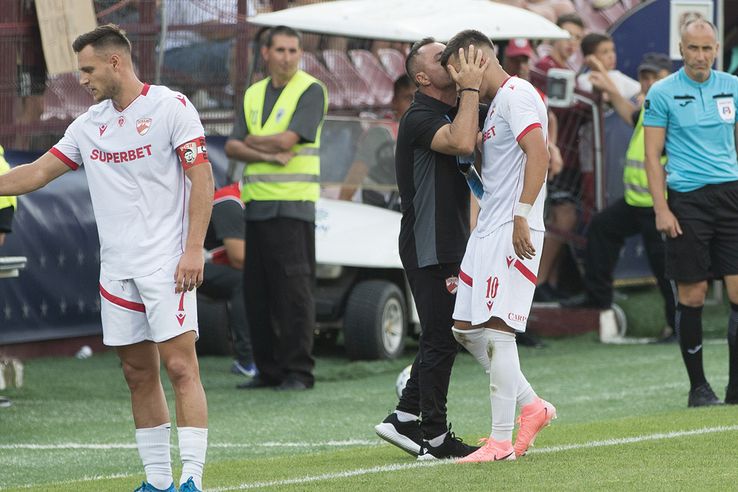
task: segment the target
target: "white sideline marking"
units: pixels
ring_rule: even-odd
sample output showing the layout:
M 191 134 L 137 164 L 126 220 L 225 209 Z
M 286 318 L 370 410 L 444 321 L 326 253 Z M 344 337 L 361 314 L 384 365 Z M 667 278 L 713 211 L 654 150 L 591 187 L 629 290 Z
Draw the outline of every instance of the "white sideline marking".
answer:
M 427 462 L 422 461 L 404 464 L 396 464 L 309 476 L 264 482 L 244 483 L 234 487 L 207 488 L 208 492 L 222 492 L 300 484 L 386 472 L 450 464 L 456 463 L 452 460 L 440 460 Z M 618 445 L 635 443 L 722 432 L 738 431 L 738 425 L 731 425 L 682 431 L 678 431 L 599 441 L 591 441 L 586 443 L 546 447 L 538 449 L 532 449 L 528 452 L 539 454 Z
M 308 448 L 379 445 L 383 442 L 378 439 L 370 440 L 351 439 L 342 441 L 334 440 L 319 442 L 274 442 L 252 443 L 209 443 L 208 448 L 256 448 L 260 447 L 271 448 L 279 447 L 290 448 Z M 81 449 L 100 450 L 137 449 L 136 444 L 130 443 L 120 443 L 98 444 L 76 443 L 40 444 L 12 444 L 0 445 L 0 450 L 14 450 L 18 449 L 35 450 L 77 450 Z M 178 446 L 172 445 L 173 449 Z

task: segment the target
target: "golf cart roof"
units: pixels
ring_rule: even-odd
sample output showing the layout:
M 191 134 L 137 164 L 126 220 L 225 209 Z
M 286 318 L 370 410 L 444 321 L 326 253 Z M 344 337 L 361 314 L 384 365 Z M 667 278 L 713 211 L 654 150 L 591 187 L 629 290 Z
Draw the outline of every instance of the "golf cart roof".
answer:
M 248 19 L 253 24 L 266 26 L 285 25 L 301 31 L 342 36 L 412 42 L 431 36 L 440 41 L 446 41 L 458 32 L 467 29 L 476 29 L 484 33 L 494 40 L 505 40 L 515 38 L 542 39 L 568 39 L 568 33 L 543 17 L 530 11 L 485 0 L 337 0 L 301 6 L 255 16 Z

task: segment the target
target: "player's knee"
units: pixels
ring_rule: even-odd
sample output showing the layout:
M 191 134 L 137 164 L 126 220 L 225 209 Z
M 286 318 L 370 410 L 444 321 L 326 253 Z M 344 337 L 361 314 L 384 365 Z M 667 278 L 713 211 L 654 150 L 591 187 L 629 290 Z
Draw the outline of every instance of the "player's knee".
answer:
M 145 368 L 122 361 L 122 367 L 125 379 L 131 391 L 134 392 L 148 385 L 155 384 L 159 384 L 159 373 L 158 368 Z
M 708 282 L 700 282 L 692 284 L 678 286 L 679 302 L 684 305 L 692 307 L 698 307 L 704 305 L 705 299 L 707 294 L 708 286 Z
M 185 358 L 181 357 L 172 357 L 164 363 L 170 380 L 175 389 L 181 385 L 185 385 L 193 381 L 197 380 L 197 362 L 193 363 Z

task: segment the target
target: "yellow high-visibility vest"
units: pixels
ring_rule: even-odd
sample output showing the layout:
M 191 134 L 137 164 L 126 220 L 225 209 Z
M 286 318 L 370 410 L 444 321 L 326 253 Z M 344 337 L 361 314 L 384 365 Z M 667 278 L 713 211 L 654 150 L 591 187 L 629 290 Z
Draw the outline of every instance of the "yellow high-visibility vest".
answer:
M 647 174 L 645 168 L 645 142 L 643 124 L 643 110 L 642 108 L 637 121 L 626 154 L 626 159 L 623 177 L 625 188 L 624 197 L 627 204 L 636 207 L 653 207 L 653 199 L 649 191 Z M 666 156 L 661 157 L 661 165 L 665 164 L 667 160 Z
M 267 162 L 250 163 L 245 167 L 242 194 L 242 201 L 317 201 L 320 191 L 320 162 L 319 155 L 322 120 L 316 134 L 315 142 L 294 145 L 291 150 L 296 155 L 285 166 Z M 314 82 L 321 86 L 324 96 L 324 115 L 327 111 L 328 101 L 326 85 L 303 71 L 298 70 L 282 91 L 265 123 L 261 125 L 267 85 L 271 82 L 270 77 L 258 82 L 247 89 L 244 96 L 244 114 L 249 134 L 257 136 L 273 135 L 287 130 L 301 96 Z
M 17 209 L 17 198 L 14 196 L 0 196 L 0 209 L 11 207 L 11 206 Z M 6 160 L 4 156 L 4 148 L 0 145 L 0 175 L 7 173 L 10 169 L 10 167 Z

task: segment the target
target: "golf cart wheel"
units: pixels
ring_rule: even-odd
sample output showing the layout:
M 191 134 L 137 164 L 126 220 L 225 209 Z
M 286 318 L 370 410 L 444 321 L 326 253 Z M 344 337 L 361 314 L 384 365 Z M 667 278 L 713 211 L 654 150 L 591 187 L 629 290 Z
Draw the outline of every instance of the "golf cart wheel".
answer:
M 380 280 L 368 280 L 356 285 L 349 296 L 346 307 L 343 324 L 345 347 L 350 359 L 392 359 L 398 357 L 403 352 L 407 327 L 405 299 L 398 287 L 391 282 Z

